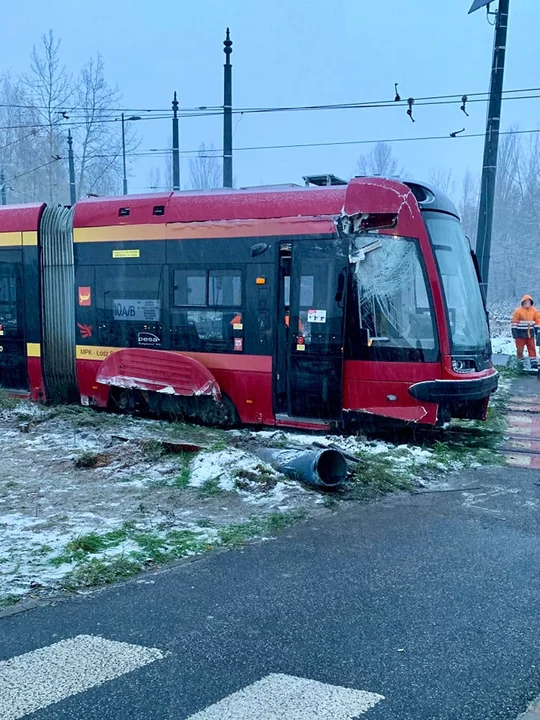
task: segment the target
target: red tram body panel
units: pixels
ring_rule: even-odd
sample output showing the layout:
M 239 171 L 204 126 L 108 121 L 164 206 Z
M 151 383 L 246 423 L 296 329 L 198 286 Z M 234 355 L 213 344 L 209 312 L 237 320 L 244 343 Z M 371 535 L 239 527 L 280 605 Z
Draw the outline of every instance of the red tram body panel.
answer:
M 41 265 L 38 292 L 60 293 L 72 283 L 73 318 L 56 317 L 54 301 L 44 304 L 44 327 L 60 323 L 66 348 L 50 376 L 42 377 L 39 353 L 27 358 L 32 397 L 54 397 L 60 387 L 72 384 L 83 403 L 100 407 L 142 405 L 153 411 L 173 412 L 215 421 L 320 429 L 344 427 L 377 415 L 398 421 L 437 425 L 455 417 L 484 418 L 490 393 L 497 388 L 497 374 L 491 364 L 487 321 L 471 254 L 451 202 L 426 185 L 376 178 L 356 178 L 342 186 L 318 188 L 297 187 L 177 193 L 90 199 L 77 202 L 71 220 L 74 241 L 39 224 L 44 205 L 0 210 L 0 257 L 13 233 L 33 233 L 36 258 L 39 245 L 62 243 L 64 258 L 72 257 L 73 272 L 48 285 L 43 279 L 56 260 Z M 14 293 L 12 279 L 0 291 Z M 32 338 L 42 343 L 32 326 Z

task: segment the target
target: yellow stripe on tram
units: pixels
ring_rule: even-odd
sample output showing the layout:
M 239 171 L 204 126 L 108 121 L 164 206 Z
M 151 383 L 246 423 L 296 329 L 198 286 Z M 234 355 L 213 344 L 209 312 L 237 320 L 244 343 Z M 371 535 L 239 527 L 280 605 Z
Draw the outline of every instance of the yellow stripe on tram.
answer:
M 22 244 L 22 232 L 4 232 L 0 234 L 0 247 L 20 247 Z

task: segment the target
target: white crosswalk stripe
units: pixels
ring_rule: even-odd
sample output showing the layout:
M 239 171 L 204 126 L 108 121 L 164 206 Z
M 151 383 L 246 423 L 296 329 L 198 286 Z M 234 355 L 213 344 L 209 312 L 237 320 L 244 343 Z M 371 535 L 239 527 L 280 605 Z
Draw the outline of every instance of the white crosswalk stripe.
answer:
M 360 690 L 341 687 L 283 674 L 270 674 L 259 681 L 227 697 L 213 705 L 189 717 L 188 720 L 286 720 L 350 720 L 367 712 L 385 697 L 381 695 Z
M 158 649 L 109 640 L 97 636 L 80 635 L 43 648 L 0 662 L 0 719 L 5 720 L 17 720 L 29 714 L 130 672 L 163 658 L 167 655 Z

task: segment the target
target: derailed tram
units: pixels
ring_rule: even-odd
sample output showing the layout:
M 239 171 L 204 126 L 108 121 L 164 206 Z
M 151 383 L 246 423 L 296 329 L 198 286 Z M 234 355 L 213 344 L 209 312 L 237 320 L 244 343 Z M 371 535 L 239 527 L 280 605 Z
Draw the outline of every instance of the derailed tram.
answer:
M 47 402 L 79 401 L 85 405 L 168 413 L 223 425 L 238 423 L 323 430 L 345 429 L 375 416 L 411 423 L 440 425 L 454 418 L 484 419 L 490 394 L 497 389 L 497 374 L 492 365 L 488 325 L 474 259 L 453 204 L 436 190 L 421 183 L 360 177 L 345 183 L 330 175 L 309 186 L 284 186 L 87 199 L 68 209 L 40 204 L 0 208 L 0 385 L 17 395 Z

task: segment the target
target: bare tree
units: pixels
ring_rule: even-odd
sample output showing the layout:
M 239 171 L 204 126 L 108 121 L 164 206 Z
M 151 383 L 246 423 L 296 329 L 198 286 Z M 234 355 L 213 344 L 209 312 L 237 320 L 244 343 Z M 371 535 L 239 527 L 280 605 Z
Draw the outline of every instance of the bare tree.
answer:
M 454 194 L 455 183 L 453 177 L 452 168 L 433 168 L 429 174 L 429 182 L 436 188 L 446 195 L 452 198 Z
M 5 174 L 8 202 L 30 202 L 43 198 L 43 188 L 46 170 L 44 168 L 36 170 L 42 163 L 43 157 L 46 152 L 46 140 L 38 131 L 39 120 L 34 110 L 30 107 L 26 90 L 18 79 L 5 74 L 0 80 L 0 126 L 4 129 L 0 130 L 0 167 Z
M 190 159 L 190 184 L 193 189 L 203 189 L 216 188 L 220 186 L 222 174 L 220 164 L 213 143 L 208 146 L 204 143 L 201 143 L 196 157 Z
M 373 175 L 387 177 L 397 176 L 403 174 L 403 170 L 398 167 L 398 161 L 393 154 L 392 147 L 388 143 L 378 142 L 370 152 L 359 157 L 357 163 L 357 173 L 360 175 L 369 176 Z
M 121 190 L 122 165 L 122 143 L 120 122 L 115 122 L 119 117 L 117 109 L 120 99 L 120 93 L 117 87 L 110 86 L 106 80 L 103 60 L 99 53 L 96 58 L 91 58 L 83 67 L 77 82 L 76 93 L 78 118 L 74 133 L 75 160 L 78 196 L 83 196 L 89 193 L 104 194 L 114 194 Z M 126 151 L 129 155 L 138 144 L 131 123 L 126 123 Z
M 30 71 L 21 79 L 28 93 L 28 101 L 38 122 L 39 133 L 47 140 L 39 157 L 47 171 L 48 186 L 47 190 L 50 203 L 55 199 L 65 199 L 67 195 L 67 183 L 65 170 L 60 160 L 64 150 L 62 146 L 60 128 L 67 113 L 67 107 L 74 94 L 72 79 L 65 66 L 60 61 L 60 40 L 56 39 L 52 30 L 47 34 L 43 35 L 39 46 L 33 48 L 30 59 Z
M 148 189 L 154 192 L 159 191 L 165 189 L 162 178 L 162 169 L 158 166 L 153 166 L 148 173 L 147 178 L 147 185 Z
M 463 180 L 463 184 L 462 193 L 458 203 L 458 208 L 465 233 L 470 239 L 473 246 L 475 242 L 478 216 L 479 183 L 467 170 Z

